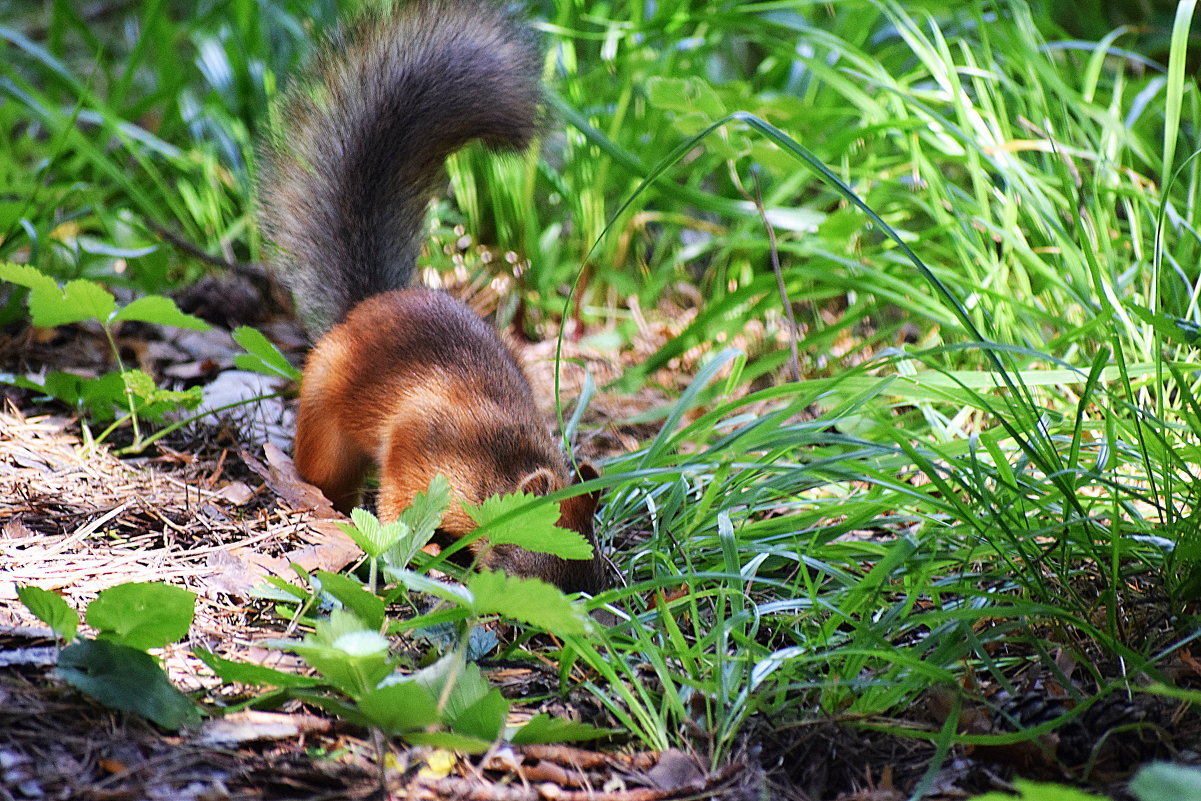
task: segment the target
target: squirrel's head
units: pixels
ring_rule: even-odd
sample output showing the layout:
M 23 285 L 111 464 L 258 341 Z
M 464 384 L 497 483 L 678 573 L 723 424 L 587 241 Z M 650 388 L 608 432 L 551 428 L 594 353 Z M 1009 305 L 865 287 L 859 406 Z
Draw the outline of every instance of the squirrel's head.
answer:
M 483 562 L 487 568 L 503 570 L 513 575 L 541 578 L 567 592 L 583 591 L 592 594 L 600 592 L 613 584 L 608 562 L 600 552 L 593 529 L 593 518 L 599 503 L 600 494 L 599 489 L 565 499 L 560 504 L 560 517 L 557 526 L 579 532 L 593 548 L 593 558 L 587 559 L 571 560 L 503 545 L 493 548 Z M 564 482 L 551 471 L 543 469 L 530 474 L 521 482 L 520 489 L 530 494 L 545 495 L 563 488 Z M 585 463 L 580 466 L 574 484 L 598 478 L 599 474 L 592 465 Z

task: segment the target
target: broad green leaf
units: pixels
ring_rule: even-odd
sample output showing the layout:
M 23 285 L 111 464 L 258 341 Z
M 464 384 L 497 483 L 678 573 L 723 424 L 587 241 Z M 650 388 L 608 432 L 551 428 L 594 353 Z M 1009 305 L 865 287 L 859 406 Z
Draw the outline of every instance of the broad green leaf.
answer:
M 181 311 L 172 299 L 156 295 L 149 295 L 134 300 L 117 311 L 112 321 L 138 321 L 202 331 L 209 330 L 210 326 L 204 320 Z
M 562 635 L 583 634 L 587 629 L 587 617 L 582 607 L 569 599 L 557 588 L 537 578 L 512 577 L 502 572 L 484 570 L 473 575 L 467 583 L 473 597 L 472 609 L 477 615 L 496 614 L 528 623 Z
M 494 741 L 500 736 L 509 707 L 508 701 L 504 698 L 499 689 L 493 688 L 467 706 L 452 713 L 450 704 L 447 705 L 446 716 L 447 725 L 456 733 L 487 740 Z
M 556 526 L 560 513 L 558 503 L 535 503 L 539 499 L 535 495 L 519 492 L 508 495 L 490 497 L 478 506 L 464 502 L 463 507 L 479 527 L 489 526 L 485 536 L 492 545 L 513 544 L 530 551 L 552 554 L 567 559 L 590 559 L 593 555 L 593 548 L 580 533 Z M 515 516 L 501 523 L 493 524 L 498 518 L 516 512 Z
M 540 713 L 532 718 L 524 725 L 513 731 L 509 739 L 515 745 L 586 741 L 602 738 L 618 732 L 620 730 L 598 728 L 585 723 L 575 722 L 553 717 L 545 713 Z
M 84 279 L 70 281 L 63 287 L 62 302 L 64 309 L 69 310 L 74 314 L 84 315 L 81 319 L 95 319 L 103 323 L 108 323 L 116 307 L 115 300 L 110 292 L 98 283 Z M 33 313 L 33 308 L 31 303 L 31 313 Z
M 38 280 L 31 288 L 28 304 L 33 325 L 51 327 L 92 319 L 107 323 L 115 307 L 115 301 L 111 294 L 100 285 L 84 279 L 73 280 L 60 289 L 50 278 L 48 284 Z
M 1183 799 L 1201 799 L 1201 768 L 1160 762 L 1142 767 L 1131 781 L 1130 790 L 1139 801 L 1183 801 Z
M 281 376 L 292 381 L 300 381 L 301 372 L 291 365 L 275 345 L 256 329 L 246 326 L 235 328 L 232 334 L 233 339 L 248 352 L 237 355 L 234 360 L 237 367 L 271 376 Z
M 308 687 L 323 684 L 319 678 L 280 671 L 260 665 L 237 662 L 225 659 L 202 648 L 192 648 L 193 653 L 220 678 L 226 682 L 237 682 L 250 685 L 282 687 Z
M 314 631 L 299 642 L 288 640 L 268 641 L 271 646 L 293 651 L 344 694 L 356 698 L 376 687 L 393 670 L 389 655 L 390 642 L 376 631 L 366 628 L 354 614 L 344 609 L 335 609 L 329 619 L 316 622 Z
M 142 715 L 166 729 L 174 730 L 199 722 L 200 712 L 190 700 L 171 684 L 157 661 L 142 650 L 107 640 L 80 640 L 65 648 L 60 655 L 58 672 L 68 683 L 109 707 Z
M 436 697 L 425 687 L 412 680 L 390 683 L 364 693 L 358 700 L 359 710 L 387 734 L 395 735 L 425 728 L 439 721 Z
M 127 409 L 127 399 L 120 373 L 109 373 L 94 379 L 60 371 L 53 371 L 46 375 L 42 385 L 25 377 L 8 374 L 0 374 L 0 382 L 18 386 L 60 401 L 77 409 L 86 409 L 93 420 L 101 422 L 114 418 L 114 409 Z
M 0 279 L 29 289 L 33 292 L 52 293 L 59 291 L 57 282 L 34 267 L 26 264 L 18 264 L 10 262 L 0 262 Z
M 319 672 L 331 685 L 352 698 L 356 698 L 376 687 L 379 681 L 391 672 L 393 668 L 387 657 L 387 649 L 369 650 L 363 646 L 371 640 L 369 636 L 373 632 L 365 632 L 360 635 L 350 635 L 341 641 L 345 648 L 301 643 L 292 643 L 285 647 L 297 654 L 310 666 Z M 278 648 L 285 646 L 275 643 Z
M 38 619 L 45 623 L 64 640 L 69 641 L 74 638 L 78 628 L 79 616 L 62 597 L 54 592 L 34 586 L 22 586 L 17 589 L 18 598 Z
M 451 718 L 455 717 L 487 694 L 491 688 L 480 672 L 478 665 L 466 661 L 461 651 L 457 649 L 448 653 L 431 665 L 413 674 L 413 680 L 422 685 L 436 697 L 441 698 L 448 683 L 452 685 L 450 692 L 446 696 L 445 717 Z
M 195 593 L 160 583 L 127 583 L 103 590 L 87 608 L 86 621 L 98 631 L 98 637 L 134 648 L 145 649 L 165 646 L 185 637 L 194 615 Z
M 320 582 L 321 590 L 333 597 L 354 613 L 369 628 L 377 630 L 383 625 L 385 614 L 385 606 L 383 600 L 365 589 L 361 583 L 340 574 L 326 571 L 318 571 L 314 577 Z

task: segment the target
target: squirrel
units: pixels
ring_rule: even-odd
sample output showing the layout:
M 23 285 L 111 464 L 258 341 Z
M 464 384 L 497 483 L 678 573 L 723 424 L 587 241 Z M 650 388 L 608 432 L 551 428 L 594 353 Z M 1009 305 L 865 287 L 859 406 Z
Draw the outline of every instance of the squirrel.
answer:
M 391 521 L 441 472 L 451 484 L 452 502 L 439 527 L 444 534 L 460 538 L 476 527 L 459 503 L 517 491 L 543 495 L 598 476 L 589 464 L 574 471 L 539 413 L 529 381 L 510 346 L 467 305 L 445 293 L 413 286 L 429 201 L 437 190 L 446 156 L 477 138 L 494 150 L 524 151 L 542 128 L 541 52 L 533 32 L 500 6 L 481 0 L 417 0 L 367 12 L 331 34 L 308 71 L 283 95 L 278 122 L 263 143 L 259 187 L 260 225 L 274 249 L 267 258 L 296 296 L 302 317 L 317 341 L 304 367 L 293 456 L 300 476 L 320 489 L 345 514 L 359 502 L 361 481 L 373 465 L 379 470 L 378 511 Z M 563 499 L 559 525 L 581 533 L 593 547 L 592 559 L 568 560 L 503 544 L 491 548 L 477 540 L 472 547 L 483 567 L 547 581 L 566 591 L 599 592 L 611 582 L 592 527 L 598 491 Z

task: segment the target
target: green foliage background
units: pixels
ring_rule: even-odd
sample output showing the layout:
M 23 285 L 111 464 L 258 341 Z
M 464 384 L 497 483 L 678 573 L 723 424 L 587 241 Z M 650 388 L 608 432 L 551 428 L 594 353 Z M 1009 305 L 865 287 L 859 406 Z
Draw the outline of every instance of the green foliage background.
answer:
M 943 756 L 953 742 L 1007 742 L 1068 724 L 1107 694 L 1167 681 L 1161 663 L 1197 638 L 1201 566 L 1198 370 L 1201 168 L 1194 3 L 834 2 L 563 2 L 532 8 L 547 39 L 546 72 L 559 125 L 529 158 L 494 161 L 473 150 L 451 160 L 451 197 L 437 206 L 437 237 L 453 237 L 453 225 L 519 256 L 525 327 L 569 313 L 618 345 L 634 338 L 644 313 L 688 307 L 681 331 L 626 377 L 634 388 L 697 347 L 708 352 L 686 392 L 648 417 L 663 426 L 640 450 L 606 464 L 602 528 L 630 585 L 601 596 L 623 611 L 623 622 L 599 638 L 564 638 L 563 676 L 579 666 L 618 722 L 657 748 L 679 740 L 684 722 L 711 734 L 707 749 L 716 763 L 754 720 L 795 721 L 815 712 L 930 741 Z M 0 27 L 0 257 L 29 263 L 61 280 L 93 277 L 124 293 L 167 292 L 209 269 L 160 240 L 161 227 L 224 259 L 253 259 L 261 250 L 253 222 L 254 131 L 267 120 L 269 99 L 338 12 L 333 2 L 147 2 L 89 17 L 68 0 L 7 9 Z M 1033 660 L 1071 694 L 1075 709 L 1041 728 L 1006 719 L 1021 734 L 959 736 L 953 716 L 936 732 L 902 719 L 907 706 L 934 685 L 1004 718 L 987 686 L 1011 688 L 1016 668 Z M 801 382 L 784 380 L 787 328 L 763 217 L 774 228 L 784 290 L 800 328 Z M 720 349 L 749 328 L 765 332 L 747 355 Z M 14 325 L 25 312 L 12 292 L 0 322 Z M 1077 673 L 1064 676 L 1055 652 L 1072 654 Z M 453 258 L 432 247 L 434 266 L 453 268 Z

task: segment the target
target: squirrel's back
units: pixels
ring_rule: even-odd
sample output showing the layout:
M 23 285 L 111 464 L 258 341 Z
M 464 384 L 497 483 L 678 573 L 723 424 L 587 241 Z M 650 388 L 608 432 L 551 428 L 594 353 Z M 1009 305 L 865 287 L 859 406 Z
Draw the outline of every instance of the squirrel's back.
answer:
M 260 217 L 266 237 L 275 244 L 272 265 L 297 296 L 304 321 L 318 334 L 343 318 L 356 303 L 375 294 L 411 286 L 424 234 L 427 206 L 439 183 L 444 157 L 476 138 L 497 149 L 523 149 L 536 135 L 540 126 L 541 58 L 533 34 L 496 3 L 462 0 L 417 0 L 368 12 L 338 30 L 324 44 L 306 79 L 288 89 L 263 149 L 259 178 Z

